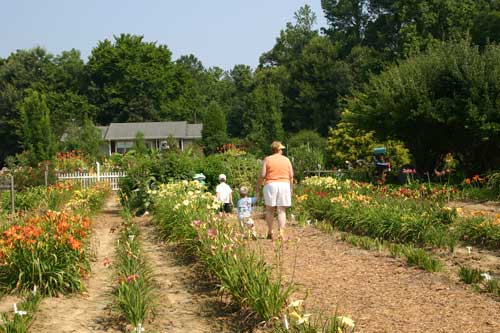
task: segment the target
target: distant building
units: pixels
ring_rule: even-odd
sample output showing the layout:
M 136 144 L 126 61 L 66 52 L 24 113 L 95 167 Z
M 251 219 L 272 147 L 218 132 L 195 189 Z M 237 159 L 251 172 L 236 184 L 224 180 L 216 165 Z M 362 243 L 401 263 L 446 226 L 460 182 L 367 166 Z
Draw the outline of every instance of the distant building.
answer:
M 167 138 L 172 137 L 176 140 L 177 148 L 183 150 L 187 147 L 193 144 L 194 141 L 202 138 L 202 124 L 189 124 L 185 121 L 176 121 L 172 122 L 143 122 L 121 123 L 112 123 L 108 126 L 98 126 L 102 134 L 103 143 L 100 148 L 101 155 L 110 155 L 113 153 L 119 153 L 124 154 L 133 147 L 135 139 L 138 133 L 142 133 L 146 144 L 149 148 L 162 149 L 169 148 Z

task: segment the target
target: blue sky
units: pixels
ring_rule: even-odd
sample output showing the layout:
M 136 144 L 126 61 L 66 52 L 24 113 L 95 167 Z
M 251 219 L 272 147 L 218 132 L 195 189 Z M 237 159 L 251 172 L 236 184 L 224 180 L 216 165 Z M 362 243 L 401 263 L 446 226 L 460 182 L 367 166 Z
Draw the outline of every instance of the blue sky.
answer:
M 245 64 L 255 67 L 261 54 L 272 48 L 279 33 L 289 21 L 293 21 L 293 13 L 305 4 L 309 4 L 318 17 L 318 27 L 326 25 L 319 0 L 151 0 L 0 0 L 0 57 L 4 58 L 18 49 L 28 49 L 38 45 L 55 54 L 74 48 L 82 51 L 82 57 L 85 61 L 99 40 L 109 39 L 121 33 L 128 33 L 144 35 L 145 39 L 167 45 L 172 52 L 174 60 L 181 55 L 191 53 L 198 57 L 206 67 L 218 66 L 228 70 L 236 64 Z

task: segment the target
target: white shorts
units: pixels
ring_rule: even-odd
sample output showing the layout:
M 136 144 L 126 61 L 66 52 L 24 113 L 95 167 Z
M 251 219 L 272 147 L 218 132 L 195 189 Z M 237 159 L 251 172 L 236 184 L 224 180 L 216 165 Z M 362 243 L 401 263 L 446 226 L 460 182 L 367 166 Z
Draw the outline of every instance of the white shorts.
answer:
M 291 205 L 291 193 L 290 184 L 287 182 L 273 182 L 265 185 L 263 191 L 266 206 L 270 206 L 275 207 L 275 206 L 290 207 Z

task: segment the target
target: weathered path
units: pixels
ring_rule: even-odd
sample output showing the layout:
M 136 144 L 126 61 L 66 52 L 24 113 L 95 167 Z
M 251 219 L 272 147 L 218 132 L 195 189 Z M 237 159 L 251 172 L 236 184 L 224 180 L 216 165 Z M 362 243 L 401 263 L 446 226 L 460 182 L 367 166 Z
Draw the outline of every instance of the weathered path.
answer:
M 90 277 L 86 283 L 87 291 L 79 295 L 65 296 L 43 299 L 33 325 L 29 331 L 41 333 L 93 332 L 120 332 L 113 324 L 109 307 L 112 302 L 112 295 L 113 269 L 109 267 L 104 267 L 103 262 L 105 258 L 113 258 L 115 247 L 115 242 L 118 235 L 115 231 L 119 226 L 121 221 L 119 204 L 115 198 L 111 198 L 106 204 L 102 213 L 93 222 L 94 229 L 92 243 L 96 258 L 92 264 Z
M 221 308 L 220 298 L 213 290 L 211 285 L 207 290 L 206 283 L 202 283 L 192 264 L 187 264 L 180 261 L 173 245 L 158 241 L 157 233 L 148 218 L 139 218 L 143 243 L 143 248 L 154 274 L 154 278 L 158 282 L 160 298 L 156 316 L 149 327 L 154 331 L 177 333 L 191 332 L 195 333 L 210 332 L 238 332 L 240 331 L 231 327 L 232 320 L 226 313 L 220 312 Z

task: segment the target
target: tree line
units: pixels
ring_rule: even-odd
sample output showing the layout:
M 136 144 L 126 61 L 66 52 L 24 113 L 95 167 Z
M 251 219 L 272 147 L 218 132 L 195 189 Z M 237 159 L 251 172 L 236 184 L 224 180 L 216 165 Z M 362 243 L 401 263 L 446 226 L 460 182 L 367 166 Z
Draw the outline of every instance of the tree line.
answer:
M 260 56 L 257 69 L 241 63 L 228 70 L 215 67 L 207 68 L 193 55 L 186 55 L 174 60 L 168 46 L 144 41 L 142 36 L 124 34 L 96 43 L 86 63 L 76 49 L 53 55 L 39 47 L 28 50 L 18 50 L 0 62 L 0 160 L 26 149 L 37 150 L 41 160 L 52 154 L 59 138 L 70 127 L 82 127 L 87 121 L 105 126 L 111 122 L 184 120 L 203 123 L 204 146 L 207 153 L 215 152 L 224 142 L 242 144 L 256 154 L 264 154 L 270 141 L 288 139 L 299 146 L 308 143 L 308 149 L 324 155 L 325 163 L 340 164 L 338 150 L 350 150 L 367 137 L 376 142 L 399 142 L 408 149 L 419 169 L 432 169 L 440 155 L 451 152 L 460 159 L 467 173 L 493 169 L 500 161 L 500 47 L 500 0 L 425 0 L 419 1 L 387 0 L 322 0 L 321 4 L 327 25 L 316 29 L 316 15 L 308 5 L 300 8 L 277 36 L 275 45 Z

